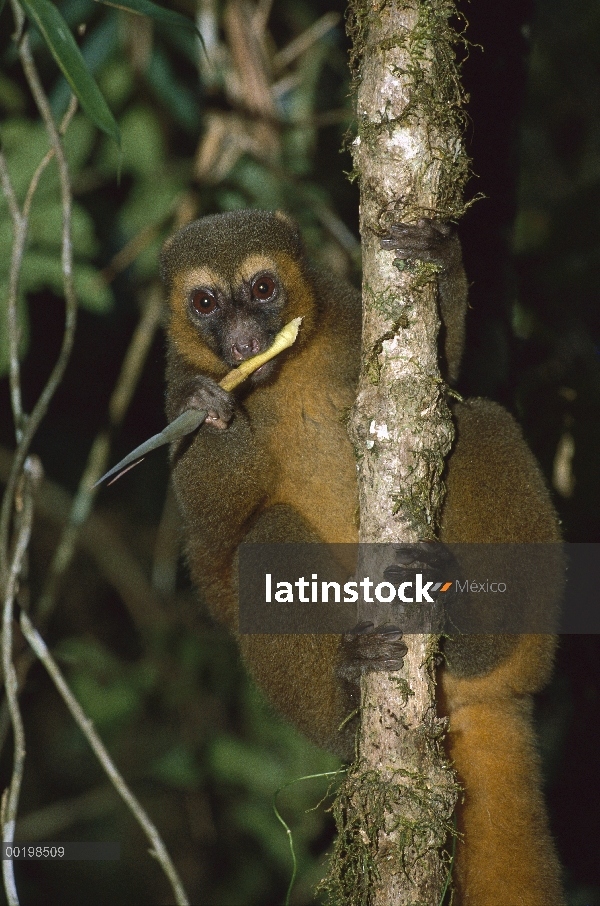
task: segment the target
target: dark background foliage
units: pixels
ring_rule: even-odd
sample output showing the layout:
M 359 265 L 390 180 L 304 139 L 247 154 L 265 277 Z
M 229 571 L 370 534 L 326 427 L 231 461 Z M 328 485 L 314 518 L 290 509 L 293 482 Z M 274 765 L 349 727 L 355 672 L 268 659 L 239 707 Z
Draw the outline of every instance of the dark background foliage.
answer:
M 237 57 L 231 33 L 218 24 L 216 66 L 209 66 L 189 33 L 160 28 L 89 0 L 64 0 L 57 4 L 72 28 L 87 23 L 78 41 L 123 131 L 122 154 L 78 113 L 66 137 L 75 195 L 74 243 L 81 305 L 74 354 L 33 446 L 45 465 L 48 497 L 36 520 L 28 572 L 34 613 L 61 526 L 60 490 L 74 494 L 94 438 L 107 422 L 107 404 L 135 326 L 156 284 L 156 252 L 179 219 L 239 207 L 285 208 L 299 219 L 314 259 L 342 277 L 359 282 L 357 190 L 344 176 L 352 161 L 339 151 L 350 120 L 346 40 L 342 20 L 291 62 L 275 55 L 326 13 L 345 13 L 339 0 L 276 0 L 268 22 L 267 47 L 272 66 L 266 88 L 277 116 L 253 111 L 232 84 L 253 62 L 252 40 Z M 498 399 L 518 416 L 553 488 L 567 541 L 600 541 L 598 480 L 600 376 L 600 10 L 594 1 L 508 0 L 500 8 L 486 3 L 463 4 L 472 45 L 462 71 L 470 97 L 468 146 L 474 162 L 470 194 L 483 193 L 459 227 L 472 286 L 468 342 L 461 392 Z M 231 643 L 199 608 L 182 565 L 177 568 L 177 519 L 165 502 L 168 473 L 165 452 L 155 454 L 99 496 L 91 540 L 81 546 L 61 586 L 46 636 L 79 698 L 127 779 L 159 826 L 193 902 L 221 906 L 283 902 L 291 870 L 288 842 L 270 807 L 275 789 L 296 777 L 336 768 L 336 760 L 311 746 L 269 710 L 243 673 Z M 119 863 L 20 864 L 16 875 L 23 903 L 169 903 L 167 883 L 146 852 L 146 841 L 114 793 L 40 667 L 32 668 L 21 697 L 27 736 L 27 761 L 17 840 L 121 840 Z M 596 637 L 563 637 L 554 682 L 540 698 L 538 714 L 552 825 L 566 871 L 570 904 L 600 903 L 598 756 L 600 648 Z M 65 322 L 55 262 L 60 234 L 56 173 L 50 167 L 37 195 L 23 285 L 23 388 L 25 408 L 30 410 L 57 355 Z M 22 188 L 48 146 L 10 43 L 11 15 L 7 6 L 0 15 L 2 142 L 15 180 Z M 296 784 L 281 794 L 281 809 L 294 830 L 300 873 L 292 902 L 309 903 L 332 835 L 331 821 L 324 808 L 306 813 L 327 791 L 327 779 Z M 112 462 L 163 426 L 163 339 L 157 334 L 123 427 L 113 438 Z M 41 40 L 33 35 L 35 53 L 57 116 L 65 110 L 69 94 Z M 6 380 L 0 387 L 0 478 L 4 481 L 14 438 Z M 11 234 L 5 202 L 0 202 L 0 284 L 6 280 Z M 147 584 L 158 619 L 145 620 L 134 602 L 145 595 Z M 0 760 L 3 787 L 11 773 L 10 738 Z M 134 243 L 127 261 L 114 256 Z M 206 23 L 214 6 L 203 5 Z

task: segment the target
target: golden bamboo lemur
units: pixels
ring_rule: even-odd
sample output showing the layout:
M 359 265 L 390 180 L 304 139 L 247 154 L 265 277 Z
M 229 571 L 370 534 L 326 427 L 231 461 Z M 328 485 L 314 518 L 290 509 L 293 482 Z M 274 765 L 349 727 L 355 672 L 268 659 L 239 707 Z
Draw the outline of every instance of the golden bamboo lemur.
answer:
M 233 564 L 240 541 L 298 541 L 357 542 L 357 488 L 354 456 L 341 415 L 354 401 L 359 367 L 361 319 L 360 296 L 354 288 L 309 266 L 297 228 L 284 215 L 255 211 L 237 211 L 192 222 L 166 243 L 160 263 L 168 294 L 167 413 L 170 421 L 190 406 L 208 410 L 207 424 L 172 450 L 174 484 L 185 521 L 188 560 L 194 582 L 215 617 L 236 633 L 237 605 Z M 458 816 L 465 843 L 459 843 L 455 873 L 460 902 L 477 906 L 550 906 L 562 903 L 559 872 L 542 797 L 539 760 L 533 731 L 531 694 L 545 686 L 551 671 L 555 642 L 552 635 L 470 636 L 447 639 L 438 687 L 440 712 L 449 715 L 449 750 L 466 793 Z M 539 469 L 512 417 L 501 406 L 478 398 L 453 405 L 457 435 L 444 478 L 448 487 L 439 534 L 442 542 L 553 542 L 559 539 L 556 516 Z M 336 636 L 240 636 L 245 662 L 274 705 L 314 740 L 348 758 L 353 753 L 353 729 L 343 720 L 355 707 L 357 689 L 349 680 L 364 668 L 359 650 Z M 398 225 L 382 244 L 400 257 L 433 260 L 439 264 L 440 308 L 445 329 L 444 355 L 446 378 L 456 380 L 462 351 L 467 289 L 458 239 L 444 226 L 423 220 L 416 226 Z M 241 397 L 219 388 L 217 381 L 238 362 L 267 348 L 282 325 L 297 315 L 304 319 L 295 347 L 260 368 L 249 380 Z M 372 641 L 381 648 L 380 668 L 401 664 L 404 643 L 382 633 Z M 556 590 L 541 582 L 535 594 L 546 596 L 546 607 L 556 607 Z

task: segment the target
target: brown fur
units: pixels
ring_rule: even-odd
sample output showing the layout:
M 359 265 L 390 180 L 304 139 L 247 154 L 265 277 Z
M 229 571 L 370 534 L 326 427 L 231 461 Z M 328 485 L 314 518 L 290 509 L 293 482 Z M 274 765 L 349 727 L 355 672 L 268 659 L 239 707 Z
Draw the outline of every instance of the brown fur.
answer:
M 284 354 L 272 379 L 245 392 L 226 431 L 206 426 L 173 451 L 173 478 L 185 520 L 188 556 L 193 579 L 215 617 L 237 631 L 236 551 L 241 540 L 357 542 L 355 461 L 343 423 L 344 411 L 353 403 L 359 367 L 361 301 L 356 290 L 309 269 L 292 221 L 262 212 L 239 212 L 194 223 L 167 244 L 161 261 L 170 301 L 167 411 L 171 420 L 184 404 L 198 369 L 220 378 L 224 365 L 202 341 L 185 300 L 200 271 L 231 291 L 263 266 L 277 273 L 287 293 L 283 322 L 300 313 L 305 319 L 299 344 Z M 543 803 L 538 757 L 532 727 L 530 695 L 545 684 L 551 671 L 555 637 L 467 637 L 447 643 L 447 666 L 440 670 L 440 710 L 450 716 L 449 751 L 466 791 L 459 813 L 459 827 L 465 839 L 458 847 L 456 878 L 460 902 L 477 906 L 537 906 L 562 903 L 558 866 Z M 482 399 L 454 405 L 458 437 L 447 466 L 447 492 L 440 539 L 445 542 L 558 541 L 557 522 L 540 471 L 512 417 L 502 408 Z M 341 685 L 336 669 L 342 656 L 339 638 L 332 636 L 254 636 L 240 637 L 244 660 L 275 706 L 311 738 L 348 758 L 353 752 L 353 727 L 342 722 L 357 705 L 356 693 Z M 558 573 L 541 578 L 534 607 L 554 607 Z M 464 270 L 453 261 L 458 291 L 465 286 Z M 447 285 L 441 307 L 444 314 L 453 311 Z M 462 324 L 450 326 L 454 347 L 462 336 Z

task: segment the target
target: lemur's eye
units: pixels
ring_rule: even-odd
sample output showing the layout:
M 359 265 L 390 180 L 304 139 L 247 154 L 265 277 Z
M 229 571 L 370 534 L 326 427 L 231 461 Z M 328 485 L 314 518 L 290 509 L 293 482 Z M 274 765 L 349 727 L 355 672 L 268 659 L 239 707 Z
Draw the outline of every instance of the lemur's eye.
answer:
M 268 274 L 261 274 L 256 277 L 252 284 L 252 295 L 254 299 L 261 301 L 266 301 L 270 299 L 274 296 L 276 289 L 276 284 L 274 279 Z
M 193 308 L 198 314 L 203 315 L 209 314 L 215 310 L 218 307 L 216 299 L 214 295 L 206 290 L 200 289 L 194 291 L 191 296 L 191 304 Z

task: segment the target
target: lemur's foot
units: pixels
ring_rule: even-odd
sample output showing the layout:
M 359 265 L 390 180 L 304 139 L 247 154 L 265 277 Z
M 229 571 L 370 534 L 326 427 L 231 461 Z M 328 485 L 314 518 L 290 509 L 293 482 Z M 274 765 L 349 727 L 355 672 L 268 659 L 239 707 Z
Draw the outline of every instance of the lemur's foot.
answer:
M 401 582 L 411 578 L 417 572 L 423 573 L 423 577 L 427 576 L 427 580 L 442 581 L 444 577 L 455 564 L 455 559 L 449 550 L 442 543 L 425 541 L 411 544 L 403 544 L 393 545 L 396 562 L 385 569 L 384 574 L 385 580 L 397 585 Z
M 420 543 L 394 545 L 394 555 L 397 562 L 384 569 L 384 579 L 397 589 L 398 618 L 405 632 L 442 632 L 447 612 L 446 607 L 452 602 L 453 594 L 454 577 L 457 565 L 454 556 L 446 546 L 437 542 L 418 542 Z
M 438 222 L 422 217 L 416 224 L 408 224 L 400 223 L 392 225 L 388 234 L 380 239 L 381 249 L 394 251 L 398 259 L 415 259 L 436 264 L 446 270 L 460 253 L 460 244 L 455 232 L 450 224 Z
M 343 636 L 342 642 L 343 650 L 343 660 L 339 668 L 340 674 L 347 679 L 354 680 L 363 673 L 384 671 L 389 672 L 398 670 L 403 667 L 403 659 L 407 652 L 407 646 L 402 640 L 402 631 L 397 627 L 390 624 L 385 624 L 375 627 L 372 622 L 364 622 L 359 624 Z

